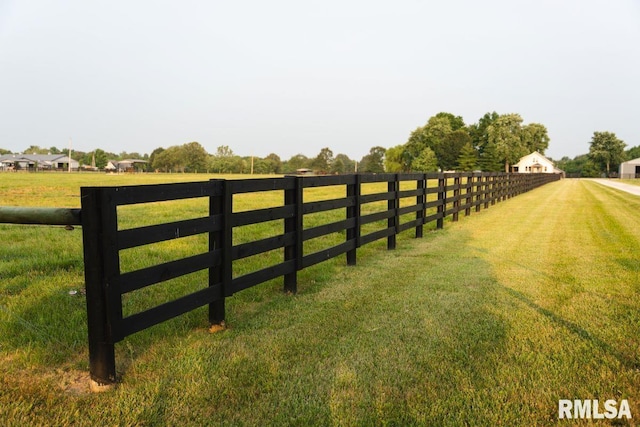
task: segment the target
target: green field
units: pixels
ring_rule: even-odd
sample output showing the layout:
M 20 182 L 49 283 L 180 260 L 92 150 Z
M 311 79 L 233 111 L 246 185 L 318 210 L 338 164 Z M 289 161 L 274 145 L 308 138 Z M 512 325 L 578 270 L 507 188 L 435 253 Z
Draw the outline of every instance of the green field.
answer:
M 60 227 L 0 225 L 0 425 L 11 425 L 571 425 L 572 421 L 557 419 L 558 399 L 628 399 L 634 419 L 620 421 L 633 426 L 640 413 L 640 199 L 588 181 L 562 180 L 508 200 L 413 240 L 411 230 L 400 236 L 396 251 L 386 251 L 384 240 L 361 249 L 356 267 L 347 267 L 342 256 L 299 273 L 298 295 L 283 295 L 281 279 L 236 294 L 227 302 L 227 331 L 209 334 L 205 307 L 132 336 L 115 345 L 120 384 L 105 394 L 89 394 L 81 232 Z M 79 207 L 79 186 L 202 180 L 213 176 L 175 175 L 106 176 L 98 175 L 1 174 L 0 205 Z M 168 247 L 126 255 L 124 262 L 131 266 L 186 254 L 205 241 L 171 242 Z M 201 210 L 196 201 L 157 211 L 169 217 Z M 148 220 L 133 206 L 123 213 L 123 227 Z M 132 311 L 161 296 L 154 294 L 127 301 Z M 249 209 L 259 203 L 249 198 L 238 201 L 238 209 Z M 171 294 L 188 282 L 161 291 Z

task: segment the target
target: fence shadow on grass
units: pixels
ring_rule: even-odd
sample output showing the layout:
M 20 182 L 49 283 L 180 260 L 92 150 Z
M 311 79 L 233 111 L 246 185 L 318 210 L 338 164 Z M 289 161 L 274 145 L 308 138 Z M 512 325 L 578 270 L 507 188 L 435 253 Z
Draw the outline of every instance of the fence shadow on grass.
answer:
M 502 286 L 505 292 L 517 299 L 547 318 L 555 324 L 569 331 L 581 339 L 589 342 L 595 346 L 616 359 L 622 365 L 626 368 L 636 370 L 640 369 L 640 360 L 632 358 L 618 351 L 612 346 L 578 325 L 561 317 L 552 311 L 539 305 L 534 302 L 524 294 L 508 287 Z

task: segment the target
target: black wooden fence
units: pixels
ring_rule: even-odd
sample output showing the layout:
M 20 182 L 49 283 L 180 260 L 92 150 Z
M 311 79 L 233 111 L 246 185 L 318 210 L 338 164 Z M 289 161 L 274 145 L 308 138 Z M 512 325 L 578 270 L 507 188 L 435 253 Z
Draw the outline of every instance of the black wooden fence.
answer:
M 297 271 L 345 253 L 347 265 L 355 265 L 358 247 L 380 239 L 387 239 L 388 250 L 396 247 L 396 234 L 413 229 L 416 237 L 422 237 L 424 224 L 435 222 L 436 228 L 442 228 L 444 219 L 449 216 L 456 222 L 461 211 L 466 215 L 549 182 L 560 179 L 560 175 L 549 174 L 465 173 L 429 174 L 389 174 L 324 176 L 234 180 L 213 180 L 205 182 L 113 187 L 85 187 L 81 189 L 83 234 L 89 341 L 90 371 L 92 379 L 102 385 L 116 382 L 114 344 L 130 335 L 199 307 L 209 305 L 209 323 L 218 325 L 225 320 L 225 299 L 242 290 L 282 276 L 286 292 L 296 293 Z M 118 206 L 208 197 L 208 216 L 128 229 L 118 229 Z M 205 233 L 208 238 L 208 250 L 188 257 L 132 271 L 121 271 L 120 253 L 127 249 Z M 202 270 L 208 271 L 208 283 L 201 283 L 198 291 L 138 313 L 123 316 L 123 296 L 153 285 Z M 234 211 L 234 194 L 282 191 L 282 206 L 239 212 Z M 279 235 L 234 245 L 233 228 L 280 219 L 283 225 Z M 234 278 L 234 261 L 274 250 L 283 250 L 283 261 Z M 305 201 L 306 188 L 342 185 L 345 196 L 331 200 Z M 304 250 L 306 241 L 337 232 L 345 232 L 345 241 L 310 254 Z M 304 226 L 307 215 L 334 210 L 337 221 L 311 227 Z M 386 202 L 386 209 L 363 212 L 363 207 Z M 385 225 L 372 231 L 368 225 L 381 222 Z M 374 192 L 362 190 L 378 183 Z

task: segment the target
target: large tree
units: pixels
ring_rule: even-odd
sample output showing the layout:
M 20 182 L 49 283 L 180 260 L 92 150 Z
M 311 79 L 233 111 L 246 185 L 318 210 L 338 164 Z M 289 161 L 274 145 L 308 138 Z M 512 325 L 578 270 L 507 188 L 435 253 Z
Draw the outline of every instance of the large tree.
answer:
M 163 151 L 155 156 L 152 167 L 155 169 L 161 170 L 165 172 L 170 172 L 174 171 L 183 173 L 187 163 L 184 149 L 180 146 L 172 146 Z
M 471 137 L 473 145 L 477 149 L 479 154 L 482 155 L 487 144 L 489 139 L 488 132 L 488 127 L 500 116 L 496 111 L 491 113 L 487 113 L 482 117 L 477 121 L 479 122 L 468 126 L 468 130 Z
M 268 165 L 268 173 L 278 174 L 282 173 L 282 162 L 280 158 L 277 154 L 274 153 L 270 153 L 264 160 Z
M 626 151 L 626 159 L 629 160 L 640 158 L 640 146 L 635 146 Z
M 25 154 L 45 154 L 43 155 L 49 154 L 49 149 L 45 148 L 42 148 L 36 145 L 31 145 L 22 152 Z
M 522 139 L 522 117 L 518 114 L 506 114 L 498 117 L 487 129 L 489 139 L 489 143 L 495 144 L 496 153 L 503 162 L 505 172 L 510 172 L 510 165 L 518 162 L 521 157 L 527 154 L 527 149 Z
M 609 176 L 611 166 L 619 163 L 623 161 L 625 157 L 624 149 L 626 145 L 624 142 L 616 137 L 615 133 L 609 132 L 595 132 L 590 143 L 589 158 L 595 163 L 604 167 L 606 172 L 606 176 Z
M 184 150 L 184 154 L 186 163 L 186 169 L 190 172 L 205 172 L 207 169 L 207 164 L 208 154 L 204 148 L 200 143 L 196 142 L 191 142 L 183 145 L 182 148 Z
M 330 168 L 331 173 L 336 174 L 353 173 L 355 170 L 355 161 L 351 160 L 347 155 L 341 153 L 341 154 L 336 155 L 331 165 L 331 170 Z
M 235 160 L 233 151 L 228 146 L 224 145 L 222 146 L 218 146 L 215 154 L 209 158 L 208 167 L 210 169 L 215 173 L 229 173 L 233 172 Z
M 333 152 L 327 147 L 321 149 L 320 153 L 316 156 L 312 162 L 312 167 L 316 172 L 325 173 L 329 172 L 331 165 L 333 161 Z
M 155 149 L 154 149 L 150 155 L 149 157 L 148 164 L 148 170 L 152 171 L 158 169 L 160 169 L 156 167 L 155 161 L 156 157 L 165 150 L 163 147 L 159 147 Z
M 429 147 L 425 147 L 420 155 L 415 158 L 413 162 L 413 170 L 420 172 L 433 172 L 438 171 L 438 161 L 436 156 L 433 150 Z
M 467 142 L 462 148 L 459 155 L 457 163 L 456 169 L 460 171 L 467 171 L 469 172 L 473 171 L 477 168 L 478 160 L 478 155 L 471 142 Z
M 283 164 L 283 169 L 285 173 L 295 173 L 299 169 L 306 169 L 310 168 L 311 164 L 311 160 L 303 154 L 295 154 L 290 159 Z
M 537 151 L 543 155 L 548 146 L 550 141 L 546 127 L 544 125 L 537 123 L 531 123 L 522 127 L 522 139 L 524 144 L 529 152 Z
M 494 143 L 487 143 L 479 157 L 478 164 L 480 168 L 483 172 L 498 172 L 504 169 L 503 163 L 497 153 L 496 147 Z
M 471 144 L 471 138 L 466 130 L 459 129 L 445 135 L 434 149 L 440 168 L 444 171 L 454 169 L 456 166 L 461 153 L 462 148 L 467 144 Z
M 399 145 L 387 149 L 385 155 L 385 171 L 390 172 L 403 172 L 402 156 L 405 150 L 405 145 Z
M 380 173 L 384 172 L 384 159 L 386 151 L 385 147 L 376 146 L 371 148 L 369 153 L 362 158 L 359 166 L 357 170 L 361 172 L 372 173 Z
M 450 113 L 445 112 L 441 112 L 435 115 L 436 118 L 442 118 L 447 119 L 451 127 L 452 131 L 463 129 L 466 127 L 463 118 L 460 116 L 456 116 Z

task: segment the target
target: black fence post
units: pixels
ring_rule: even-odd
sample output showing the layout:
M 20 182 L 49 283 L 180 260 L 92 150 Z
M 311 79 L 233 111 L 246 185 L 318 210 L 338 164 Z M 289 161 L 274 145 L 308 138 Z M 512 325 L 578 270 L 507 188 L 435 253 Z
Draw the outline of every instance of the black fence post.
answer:
M 509 188 L 509 173 L 504 173 L 502 177 L 502 183 L 501 187 L 502 187 L 501 193 L 502 195 L 502 199 L 500 200 L 504 201 L 507 199 Z
M 396 237 L 398 230 L 399 221 L 398 212 L 399 203 L 398 194 L 399 189 L 398 174 L 394 174 L 392 180 L 388 182 L 388 192 L 393 193 L 393 198 L 388 200 L 388 211 L 392 211 L 393 215 L 388 218 L 388 229 L 393 229 L 393 233 L 387 237 L 387 249 L 391 250 L 396 248 Z
M 498 173 L 491 173 L 490 178 L 490 205 L 495 205 L 498 192 L 497 185 L 498 187 L 497 181 L 499 177 Z
M 482 184 L 483 178 L 481 173 L 477 175 L 474 172 L 473 177 L 473 184 L 475 187 L 474 192 L 475 190 L 475 211 L 479 213 L 481 209 L 481 205 L 483 188 Z
M 222 206 L 223 212 L 222 235 L 222 246 L 221 265 L 222 293 L 225 298 L 233 295 L 234 291 L 233 286 L 233 202 L 233 196 L 230 181 L 224 180 L 222 184 Z
M 486 209 L 489 207 L 490 203 L 490 197 L 491 199 L 490 192 L 490 173 L 488 173 L 483 176 L 483 194 L 484 208 Z
M 465 216 L 469 216 L 471 213 L 471 206 L 473 199 L 472 192 L 473 180 L 474 182 L 472 173 L 471 175 L 467 174 L 466 179 L 465 185 L 466 187 L 465 210 Z
M 357 259 L 357 250 L 360 246 L 361 225 L 360 221 L 361 211 L 361 202 L 360 198 L 361 194 L 361 175 L 357 174 L 353 176 L 354 181 L 350 184 L 347 184 L 347 198 L 354 198 L 354 205 L 347 208 L 346 215 L 348 219 L 354 218 L 354 226 L 347 229 L 346 240 L 355 242 L 355 247 L 346 253 L 347 261 L 347 265 L 356 265 Z
M 416 198 L 416 204 L 422 206 L 416 213 L 417 227 L 416 225 L 415 236 L 417 238 L 422 238 L 423 236 L 424 221 L 426 209 L 427 193 L 426 195 L 427 182 L 427 178 L 425 173 L 417 180 L 416 188 L 420 190 L 420 194 Z
M 453 208 L 452 221 L 457 222 L 459 218 L 460 202 L 460 193 L 461 179 L 460 174 L 456 174 L 454 178 L 454 183 L 453 204 Z
M 295 271 L 284 275 L 284 292 L 295 294 L 297 291 L 297 271 L 302 269 L 303 237 L 303 194 L 302 177 L 286 177 L 283 179 L 292 179 L 294 183 L 294 188 L 285 190 L 284 197 L 284 204 L 288 206 L 294 206 L 294 216 L 284 220 L 284 234 L 294 233 L 294 244 L 284 247 L 284 261 L 295 260 Z
M 100 189 L 83 187 L 81 192 L 83 247 L 87 311 L 90 376 L 92 380 L 100 386 L 108 386 L 116 383 L 115 354 L 114 343 L 109 322 L 107 296 L 107 289 L 103 243 L 105 230 L 103 228 L 103 193 Z
M 209 286 L 211 287 L 223 282 L 223 273 L 224 267 L 222 261 L 224 247 L 223 240 L 225 219 L 224 218 L 225 208 L 224 185 L 222 180 L 211 180 L 212 192 L 209 199 L 209 213 L 211 217 L 218 216 L 221 220 L 221 229 L 209 233 L 209 252 L 220 251 L 220 265 L 209 269 Z M 225 319 L 225 301 L 224 288 L 221 286 L 221 292 L 218 299 L 209 304 L 209 321 L 210 325 L 220 325 L 224 323 Z
M 437 198 L 439 202 L 437 209 L 438 217 L 436 223 L 436 229 L 442 229 L 444 222 L 444 217 L 446 210 L 446 178 L 444 174 L 440 174 L 438 180 L 438 189 Z

